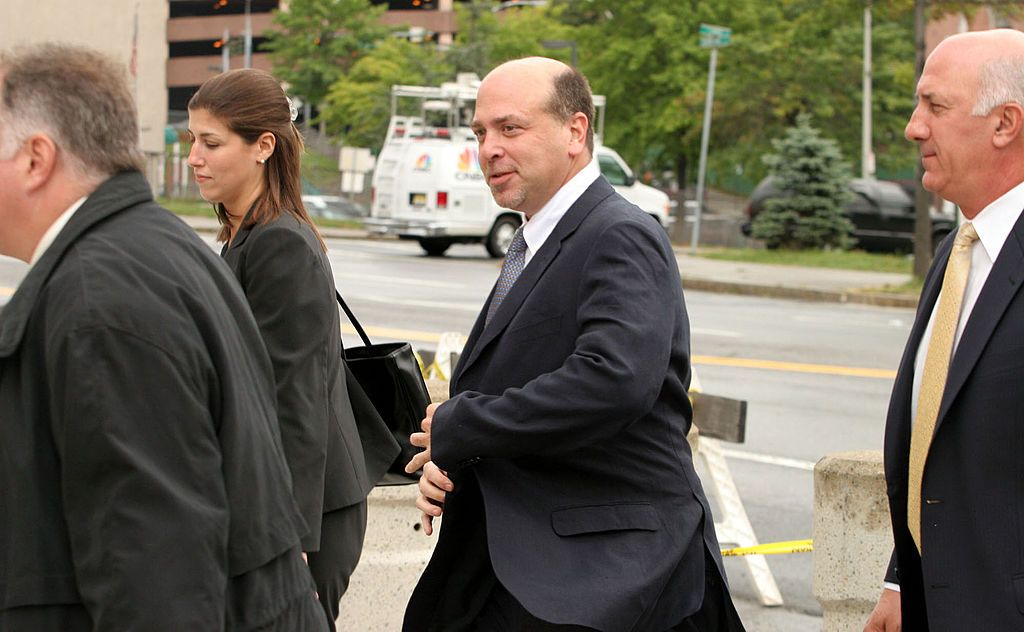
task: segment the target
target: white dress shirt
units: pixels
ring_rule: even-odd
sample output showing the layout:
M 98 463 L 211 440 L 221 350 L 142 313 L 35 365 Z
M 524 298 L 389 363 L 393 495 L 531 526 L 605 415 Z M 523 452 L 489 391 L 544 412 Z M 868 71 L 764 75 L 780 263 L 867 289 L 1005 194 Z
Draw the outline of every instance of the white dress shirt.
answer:
M 533 256 L 540 248 L 553 231 L 555 227 L 568 210 L 600 175 L 599 167 L 595 156 L 589 164 L 562 186 L 542 208 L 527 221 L 523 229 L 523 236 L 527 245 L 524 267 L 529 264 Z
M 951 359 L 955 354 L 960 340 L 982 289 L 992 269 L 993 264 L 1024 208 L 1024 183 L 1021 183 L 984 208 L 972 221 L 979 238 L 972 246 L 971 266 L 961 306 L 961 312 L 954 338 Z M 942 292 L 935 303 L 916 355 L 911 406 L 911 421 L 915 418 L 926 354 Z
M 30 267 L 35 264 L 54 241 L 64 227 L 73 215 L 88 197 L 84 196 L 76 201 L 55 220 L 43 235 L 36 247 L 29 262 Z

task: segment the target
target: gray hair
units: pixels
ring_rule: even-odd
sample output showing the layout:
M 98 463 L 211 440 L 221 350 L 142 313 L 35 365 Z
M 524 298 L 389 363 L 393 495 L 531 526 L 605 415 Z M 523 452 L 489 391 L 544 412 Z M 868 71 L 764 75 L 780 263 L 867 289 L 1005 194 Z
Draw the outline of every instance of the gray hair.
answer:
M 132 94 L 127 85 L 124 67 L 103 54 L 85 47 L 56 44 L 43 44 L 0 54 L 0 157 L 10 157 L 33 134 L 44 134 L 51 138 L 63 155 L 69 169 L 78 177 L 98 182 L 119 172 L 143 169 L 143 158 L 139 145 L 137 116 Z
M 1024 105 L 1024 57 L 1004 57 L 990 60 L 982 64 L 979 70 L 979 88 L 971 114 L 975 116 L 986 116 L 995 108 L 1001 105 L 1012 102 Z

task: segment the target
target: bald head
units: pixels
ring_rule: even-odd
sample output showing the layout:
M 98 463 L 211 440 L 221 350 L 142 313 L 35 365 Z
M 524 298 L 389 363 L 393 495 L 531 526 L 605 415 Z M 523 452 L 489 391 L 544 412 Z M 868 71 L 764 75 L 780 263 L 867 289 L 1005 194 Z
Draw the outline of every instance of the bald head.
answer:
M 1012 102 L 1024 104 L 1024 33 L 1013 29 L 995 29 L 986 31 L 957 34 L 940 42 L 929 57 L 926 67 L 940 65 L 958 73 L 975 93 L 975 102 L 971 113 L 977 116 L 986 116 L 997 106 Z
M 587 79 L 577 70 L 558 60 L 542 57 L 527 57 L 506 62 L 498 66 L 489 73 L 481 83 L 480 89 L 481 93 L 485 92 L 488 83 L 509 82 L 509 84 L 521 86 L 525 89 L 534 87 L 543 94 L 546 100 L 545 109 L 560 121 L 565 122 L 578 112 L 585 115 L 588 125 L 586 140 L 587 148 L 592 156 L 594 149 L 594 138 L 593 123 L 595 116 L 592 93 Z
M 968 218 L 973 218 L 993 201 L 1024 180 L 1024 47 L 1024 33 L 1006 29 L 959 34 L 942 41 L 929 56 L 917 86 L 918 103 L 906 128 L 905 136 L 918 144 L 924 169 L 923 187 L 957 204 Z
M 586 79 L 578 72 L 556 60 L 535 57 L 506 62 L 489 73 L 481 83 L 471 126 L 478 141 L 478 156 L 481 169 L 496 202 L 502 207 L 520 211 L 529 218 L 542 209 L 556 192 L 591 162 L 593 154 L 593 102 Z

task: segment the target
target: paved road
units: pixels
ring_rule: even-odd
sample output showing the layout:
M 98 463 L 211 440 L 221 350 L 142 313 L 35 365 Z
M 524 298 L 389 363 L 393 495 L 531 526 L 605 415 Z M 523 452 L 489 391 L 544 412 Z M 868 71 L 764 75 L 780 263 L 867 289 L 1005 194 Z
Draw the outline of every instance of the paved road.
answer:
M 704 392 L 748 400 L 747 442 L 729 447 L 729 463 L 752 523 L 762 541 L 810 538 L 812 518 L 812 464 L 825 454 L 846 449 L 880 449 L 886 405 L 894 373 L 913 315 L 910 310 L 831 303 L 818 303 L 693 292 L 687 292 L 696 369 Z M 432 349 L 441 331 L 468 332 L 499 269 L 499 262 L 485 257 L 480 246 L 454 246 L 444 258 L 426 258 L 415 243 L 371 240 L 332 240 L 330 254 L 338 286 L 375 339 L 409 339 L 419 348 Z M 811 555 L 801 554 L 768 558 L 787 605 L 770 612 L 757 606 L 743 564 L 736 558 L 726 560 L 733 587 L 750 630 L 820 630 L 820 608 L 811 594 Z M 0 303 L 24 274 L 24 265 L 0 258 Z M 359 344 L 355 335 L 346 332 L 346 344 Z

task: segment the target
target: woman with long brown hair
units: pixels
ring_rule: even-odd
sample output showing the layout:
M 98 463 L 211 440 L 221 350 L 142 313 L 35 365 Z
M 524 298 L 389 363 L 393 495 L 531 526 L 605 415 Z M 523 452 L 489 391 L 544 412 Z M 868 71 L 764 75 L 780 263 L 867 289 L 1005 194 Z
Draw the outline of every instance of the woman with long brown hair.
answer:
M 366 496 L 394 458 L 398 447 L 385 426 L 357 429 L 348 394 L 334 281 L 325 243 L 304 208 L 301 198 L 300 158 L 304 147 L 301 135 L 294 123 L 295 111 L 276 79 L 264 71 L 249 69 L 226 72 L 205 82 L 189 102 L 189 130 L 193 143 L 188 159 L 203 197 L 216 205 L 224 258 L 240 282 L 263 336 L 274 370 L 280 430 L 286 459 L 292 472 L 294 496 L 310 530 L 301 542 L 332 630 L 339 613 L 339 602 L 360 555 L 366 524 Z

